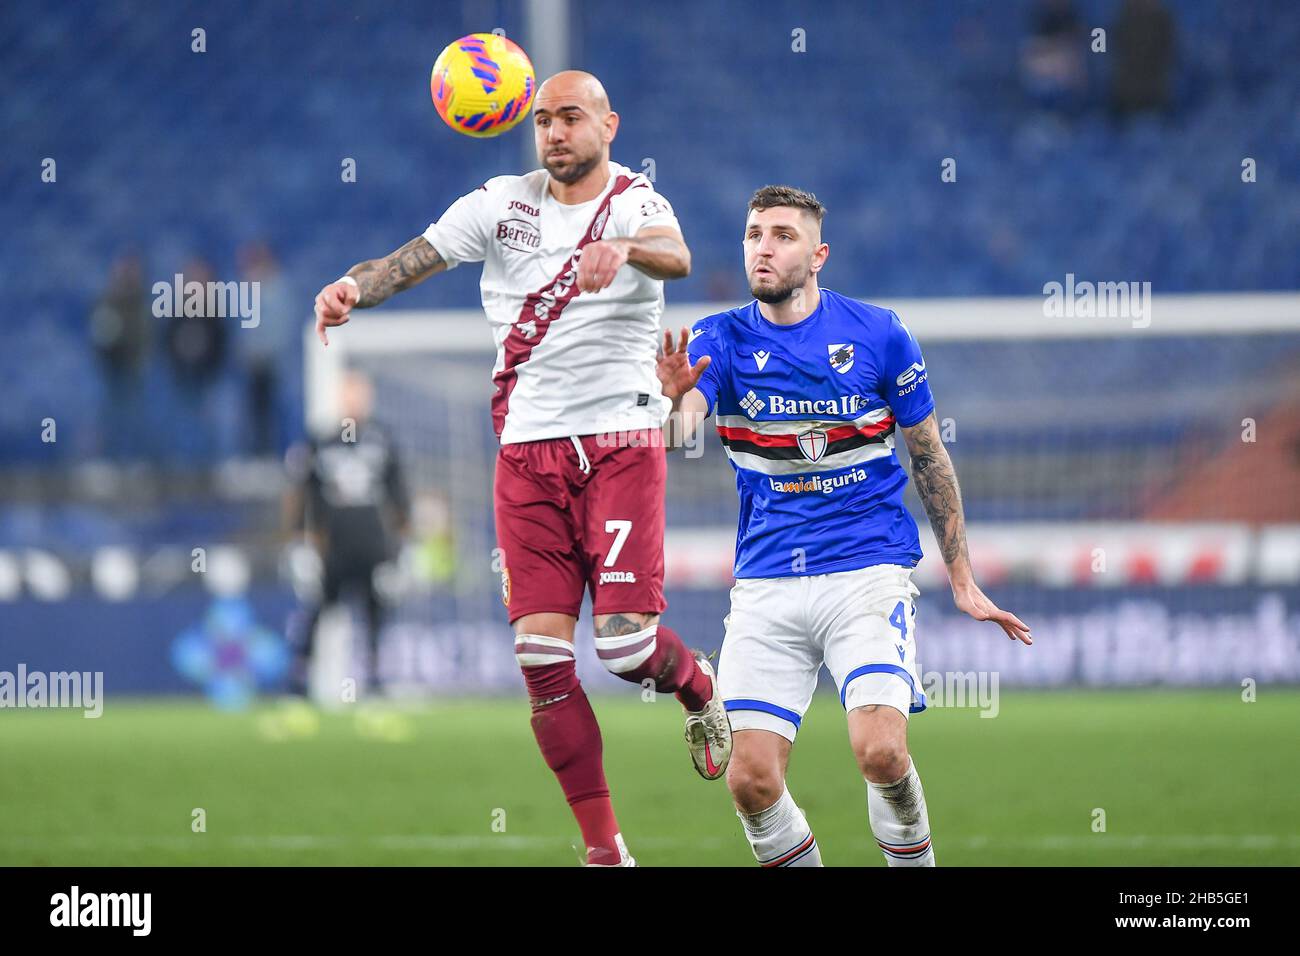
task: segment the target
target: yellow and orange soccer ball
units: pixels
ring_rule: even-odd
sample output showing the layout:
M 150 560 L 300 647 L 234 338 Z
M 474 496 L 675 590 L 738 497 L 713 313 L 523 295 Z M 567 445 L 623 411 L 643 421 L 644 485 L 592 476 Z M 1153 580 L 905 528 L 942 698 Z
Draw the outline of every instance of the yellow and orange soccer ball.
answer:
M 448 45 L 437 58 L 431 74 L 431 95 L 438 114 L 452 129 L 469 136 L 483 138 L 496 136 L 514 127 L 528 114 L 536 87 L 534 69 L 528 57 L 519 46 L 504 36 L 491 33 L 475 33 L 463 37 Z

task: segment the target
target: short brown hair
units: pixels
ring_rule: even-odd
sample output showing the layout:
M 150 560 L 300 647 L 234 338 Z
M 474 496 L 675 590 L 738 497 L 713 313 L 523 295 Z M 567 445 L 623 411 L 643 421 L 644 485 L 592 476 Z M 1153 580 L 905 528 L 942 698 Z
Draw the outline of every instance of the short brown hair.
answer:
M 827 210 L 814 194 L 786 185 L 767 185 L 757 190 L 752 196 L 748 207 L 750 211 L 779 207 L 788 207 L 803 210 L 812 215 L 820 226 Z

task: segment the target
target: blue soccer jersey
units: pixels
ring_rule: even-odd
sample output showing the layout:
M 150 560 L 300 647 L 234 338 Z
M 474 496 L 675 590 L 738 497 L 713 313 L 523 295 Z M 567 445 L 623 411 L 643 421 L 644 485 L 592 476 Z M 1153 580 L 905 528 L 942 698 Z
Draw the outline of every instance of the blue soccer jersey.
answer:
M 911 427 L 925 419 L 935 408 L 920 347 L 895 313 L 822 289 L 818 307 L 810 316 L 791 326 L 776 325 L 762 316 L 756 303 L 700 319 L 693 327 L 688 352 L 693 363 L 706 354 L 712 359 L 699 384 L 736 475 L 740 504 L 735 566 L 736 578 L 780 577 L 854 570 L 878 564 L 915 565 L 922 555 L 916 524 L 902 502 L 907 477 L 894 452 L 895 426 Z

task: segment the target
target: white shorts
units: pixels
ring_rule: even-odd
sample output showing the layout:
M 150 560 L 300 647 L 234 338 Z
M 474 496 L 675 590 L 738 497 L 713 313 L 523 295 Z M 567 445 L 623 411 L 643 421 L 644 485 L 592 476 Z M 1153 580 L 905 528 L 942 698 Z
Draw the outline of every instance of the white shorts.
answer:
M 887 704 L 906 715 L 926 709 L 927 703 L 919 675 L 914 637 L 917 588 L 910 580 L 912 568 L 890 563 L 846 572 L 792 577 L 739 579 L 731 590 L 731 607 L 719 663 L 719 687 L 734 730 L 766 729 L 793 740 L 812 698 L 823 662 L 834 680 L 845 710 L 872 704 Z

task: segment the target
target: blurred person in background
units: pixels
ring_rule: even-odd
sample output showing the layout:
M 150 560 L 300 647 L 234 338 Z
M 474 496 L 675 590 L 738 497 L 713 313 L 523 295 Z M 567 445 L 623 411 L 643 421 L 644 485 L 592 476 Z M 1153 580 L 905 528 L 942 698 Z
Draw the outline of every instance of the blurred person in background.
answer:
M 143 275 L 143 264 L 137 252 L 129 252 L 118 258 L 111 268 L 108 282 L 90 316 L 91 338 L 102 367 L 107 393 L 102 409 L 101 432 L 104 452 L 111 458 L 132 457 L 140 453 L 140 441 L 144 431 L 144 375 L 149 354 L 150 306 Z
M 409 527 L 410 504 L 397 449 L 387 432 L 371 420 L 374 398 L 371 382 L 359 372 L 349 371 L 343 379 L 340 396 L 340 428 L 336 434 L 320 435 L 292 447 L 287 457 L 290 484 L 285 501 L 285 514 L 291 531 L 303 532 L 318 561 L 320 592 L 289 629 L 295 655 L 290 678 L 290 691 L 305 695 L 308 688 L 308 671 L 322 614 L 334 605 L 360 599 L 365 609 L 368 651 L 365 686 L 376 693 L 380 688 L 378 669 L 379 640 L 387 617 L 388 602 L 376 579 L 376 572 L 396 558 Z
M 1024 45 L 1021 57 L 1021 76 L 1025 90 L 1036 104 L 1046 109 L 1074 112 L 1083 105 L 1086 93 L 1085 53 L 1088 49 L 1088 38 L 1071 0 L 1045 0 L 1034 11 L 1030 38 Z
M 1114 115 L 1121 118 L 1143 112 L 1167 112 L 1171 103 L 1171 91 L 1176 49 L 1176 32 L 1173 17 L 1159 0 L 1125 0 L 1112 31 L 1114 66 L 1111 91 L 1111 108 Z
M 198 315 L 186 315 L 187 308 L 169 318 L 165 331 L 165 343 L 178 399 L 177 408 L 183 419 L 172 431 L 172 439 L 187 457 L 205 459 L 216 455 L 215 426 L 216 411 L 212 406 L 211 397 L 225 360 L 229 320 L 209 313 L 208 297 L 204 296 Z M 214 272 L 210 264 L 200 256 L 187 262 L 182 274 L 185 287 L 195 282 L 205 285 L 214 281 Z
M 247 450 L 256 455 L 269 455 L 281 449 L 287 441 L 284 425 L 285 392 L 291 383 L 294 366 L 301 361 L 300 324 L 295 317 L 294 296 L 282 274 L 278 261 L 268 243 L 258 241 L 245 244 L 239 251 L 242 280 L 260 284 L 260 315 L 257 325 L 239 328 L 236 342 L 238 359 L 246 379 L 248 423 L 251 429 Z
M 428 586 L 446 586 L 454 584 L 457 570 L 455 534 L 450 502 L 440 489 L 429 489 L 416 496 L 412 510 L 414 571 L 419 581 Z

